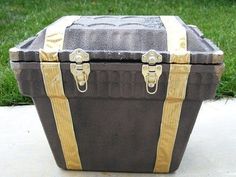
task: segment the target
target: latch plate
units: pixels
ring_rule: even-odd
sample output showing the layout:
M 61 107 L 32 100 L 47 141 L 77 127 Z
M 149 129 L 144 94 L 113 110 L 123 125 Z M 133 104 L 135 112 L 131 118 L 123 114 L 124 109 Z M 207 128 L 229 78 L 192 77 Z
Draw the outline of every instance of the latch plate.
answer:
M 160 65 L 155 65 L 158 63 L 162 62 L 162 56 L 154 50 L 150 50 L 142 56 L 142 62 L 148 64 L 143 64 L 142 67 L 142 74 L 144 78 L 144 80 L 146 84 L 146 91 L 150 94 L 154 94 L 157 92 L 158 86 L 158 82 L 160 77 L 162 73 L 162 66 Z M 154 87 L 154 91 L 153 89 Z
M 88 88 L 88 80 L 90 72 L 90 64 L 88 63 L 82 63 L 89 61 L 89 54 L 84 51 L 83 50 L 78 48 L 79 49 L 75 49 L 69 56 L 70 61 L 74 63 L 71 63 L 70 66 L 70 70 L 72 74 L 74 77 L 76 84 L 78 90 L 83 93 L 84 92 L 86 92 Z
M 150 65 L 156 65 L 154 64 L 162 62 L 162 55 L 161 55 L 154 50 L 149 50 L 149 51 L 145 53 L 142 57 L 142 62 L 144 63 L 148 63 Z
M 83 50 L 79 48 L 75 49 L 69 56 L 69 60 L 72 62 L 74 62 L 78 64 L 79 63 L 81 63 L 89 61 L 89 54 Z

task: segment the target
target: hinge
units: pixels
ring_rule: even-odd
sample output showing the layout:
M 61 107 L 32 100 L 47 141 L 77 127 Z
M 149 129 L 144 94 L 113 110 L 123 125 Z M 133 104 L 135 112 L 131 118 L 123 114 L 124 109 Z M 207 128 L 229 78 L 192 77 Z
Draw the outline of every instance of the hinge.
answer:
M 161 63 L 162 61 L 162 55 L 161 55 L 154 50 L 150 50 L 142 56 L 142 62 L 147 64 L 143 64 L 142 67 L 142 72 L 144 79 L 144 80 L 146 84 L 146 91 L 150 94 L 154 94 L 157 92 L 158 86 L 158 82 L 160 77 L 162 73 L 162 67 L 161 65 L 157 65 L 157 63 Z
M 89 54 L 87 53 L 83 50 L 78 48 L 79 49 L 75 49 L 69 56 L 70 61 L 74 63 L 71 63 L 70 66 L 70 70 L 72 74 L 74 77 L 76 84 L 78 90 L 83 93 L 84 92 L 86 92 L 88 88 L 88 80 L 90 72 L 90 64 L 88 63 L 83 63 L 89 61 Z

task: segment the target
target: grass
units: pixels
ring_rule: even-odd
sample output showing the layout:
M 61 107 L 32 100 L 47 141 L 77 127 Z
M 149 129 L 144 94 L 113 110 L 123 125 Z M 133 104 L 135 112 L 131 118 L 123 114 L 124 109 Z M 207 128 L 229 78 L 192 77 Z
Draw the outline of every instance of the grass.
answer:
M 102 15 L 106 14 L 123 15 L 179 15 L 187 24 L 195 24 L 203 31 L 206 36 L 214 41 L 225 53 L 225 60 L 226 68 L 220 84 L 217 90 L 217 98 L 228 96 L 235 97 L 236 95 L 236 10 L 236 2 L 233 0 L 194 0 L 190 1 L 182 0 L 177 1 L 163 0 L 121 0 L 111 1 L 105 0 L 81 1 L 69 0 L 65 1 L 59 0 L 45 0 L 40 1 L 36 0 L 18 0 L 14 1 L 10 0 L 0 0 L 0 105 L 5 105 L 26 104 L 31 103 L 31 100 L 20 95 L 15 79 L 9 65 L 8 50 L 15 45 L 25 39 L 35 34 L 50 23 L 64 15 L 76 14 L 85 15 Z

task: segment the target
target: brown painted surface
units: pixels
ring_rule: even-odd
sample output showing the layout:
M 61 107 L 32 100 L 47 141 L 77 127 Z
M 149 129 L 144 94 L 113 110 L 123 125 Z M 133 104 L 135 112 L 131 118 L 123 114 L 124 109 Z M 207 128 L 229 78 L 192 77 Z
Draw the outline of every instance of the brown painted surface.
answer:
M 92 63 L 91 66 L 92 71 L 89 80 L 89 88 L 87 92 L 83 94 L 77 91 L 74 79 L 69 70 L 69 64 L 65 63 L 61 65 L 65 94 L 68 98 L 70 105 L 76 137 L 80 151 L 81 162 L 84 170 L 105 171 L 147 172 L 152 172 L 154 167 L 157 141 L 159 136 L 159 130 L 164 99 L 165 99 L 169 68 L 169 64 L 163 65 L 163 73 L 160 79 L 158 92 L 154 95 L 149 95 L 146 93 L 144 80 L 141 74 L 141 64 L 137 63 L 124 64 L 118 63 Z M 191 71 L 188 82 L 186 97 L 183 106 L 175 145 L 172 160 L 170 171 L 174 171 L 179 166 L 202 101 L 214 97 L 216 86 L 218 82 L 218 78 L 214 71 L 217 66 L 211 65 L 193 65 Z M 49 99 L 46 97 L 41 74 L 38 63 L 24 63 L 12 63 L 12 68 L 18 71 L 17 79 L 23 94 L 32 96 L 35 103 L 43 126 L 58 166 L 65 169 L 65 163 L 62 152 Z M 223 69 L 222 65 L 218 65 L 218 70 Z

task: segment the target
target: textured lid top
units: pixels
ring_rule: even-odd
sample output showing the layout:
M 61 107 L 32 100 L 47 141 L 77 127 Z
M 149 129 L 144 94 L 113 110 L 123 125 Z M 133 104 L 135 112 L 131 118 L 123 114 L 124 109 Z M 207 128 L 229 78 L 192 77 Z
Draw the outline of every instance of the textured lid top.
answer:
M 141 56 L 146 52 L 151 49 L 155 50 L 161 54 L 165 63 L 173 63 L 170 59 L 170 51 L 168 47 L 168 35 L 171 36 L 171 33 L 176 31 L 174 26 L 168 27 L 170 31 L 167 30 L 167 25 L 163 24 L 162 18 L 158 16 L 82 16 L 66 27 L 63 33 L 63 42 L 61 47 L 59 50 L 59 61 L 70 61 L 68 56 L 75 48 L 81 48 L 90 54 L 90 60 L 103 61 L 113 60 L 114 61 L 141 61 Z M 190 63 L 222 63 L 223 57 L 223 52 L 218 49 L 211 41 L 203 37 L 203 34 L 194 26 L 187 26 L 179 17 L 174 17 L 176 20 L 186 32 L 186 51 L 190 51 Z M 38 53 L 39 49 L 45 48 L 45 38 L 48 28 L 56 24 L 56 22 L 39 32 L 35 37 L 28 40 L 21 44 L 17 47 L 10 50 L 10 56 L 11 60 L 16 61 L 22 60 L 27 61 L 39 61 Z M 62 20 L 64 18 L 71 18 L 67 16 L 58 20 Z

